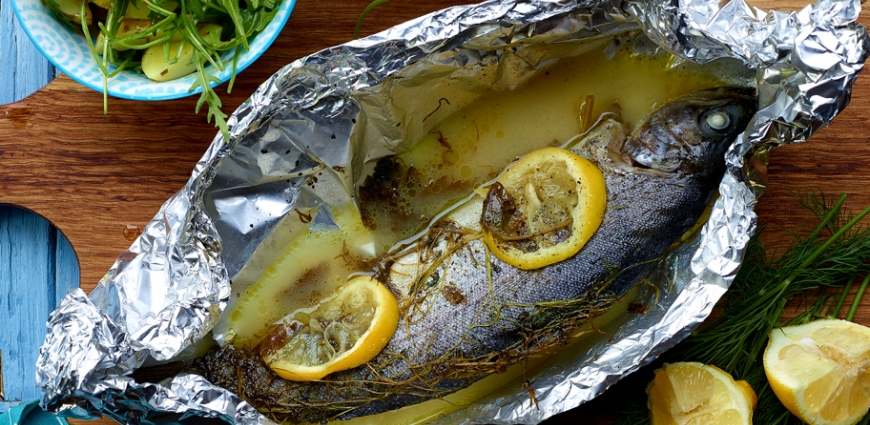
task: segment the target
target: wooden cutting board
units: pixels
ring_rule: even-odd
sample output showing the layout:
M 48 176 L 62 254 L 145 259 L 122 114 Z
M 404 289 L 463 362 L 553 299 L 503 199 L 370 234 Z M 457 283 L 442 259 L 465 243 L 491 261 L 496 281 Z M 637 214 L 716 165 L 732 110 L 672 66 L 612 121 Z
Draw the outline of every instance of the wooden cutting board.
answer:
M 127 228 L 143 227 L 155 214 L 162 204 L 188 181 L 192 169 L 217 132 L 205 119 L 204 113 L 194 115 L 196 97 L 171 101 L 141 102 L 110 98 L 108 115 L 102 115 L 102 95 L 63 76 L 26 99 L 0 107 L 0 203 L 18 205 L 44 216 L 66 235 L 77 254 L 81 271 L 81 287 L 89 292 L 110 267 L 116 257 L 130 247 Z M 797 229 L 813 227 L 813 217 L 794 202 L 794 192 L 822 190 L 831 195 L 847 192 L 849 203 L 856 211 L 870 204 L 870 122 L 870 76 L 863 74 L 855 85 L 851 105 L 828 127 L 818 132 L 809 143 L 778 148 L 770 154 L 769 185 L 757 209 L 760 223 L 771 225 L 764 237 L 771 249 L 785 249 L 790 238 L 778 226 Z M 239 76 L 231 94 L 222 87 L 218 90 L 227 112 L 232 111 L 274 72 L 291 61 L 324 48 L 350 41 L 357 18 L 370 0 L 299 0 L 285 29 L 266 54 Z M 362 37 L 432 11 L 464 2 L 447 0 L 426 1 L 396 0 L 377 7 L 367 18 L 361 32 Z M 751 3 L 764 9 L 796 10 L 809 2 L 805 0 L 756 0 Z M 859 310 L 858 322 L 870 325 L 870 299 Z M 592 405 L 582 414 L 605 418 L 611 416 Z M 870 15 L 864 10 L 859 21 L 868 26 Z

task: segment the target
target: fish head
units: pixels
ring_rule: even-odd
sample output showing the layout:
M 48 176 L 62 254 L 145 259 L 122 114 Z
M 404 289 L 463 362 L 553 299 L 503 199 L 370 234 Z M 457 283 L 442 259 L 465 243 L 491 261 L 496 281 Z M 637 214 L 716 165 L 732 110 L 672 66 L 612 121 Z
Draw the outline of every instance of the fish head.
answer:
M 626 140 L 621 151 L 624 160 L 638 169 L 644 169 L 657 173 L 670 173 L 690 174 L 710 169 L 715 158 L 722 158 L 726 149 L 745 128 L 758 108 L 754 88 L 723 87 L 698 91 L 672 101 L 653 112 L 637 125 L 631 137 Z

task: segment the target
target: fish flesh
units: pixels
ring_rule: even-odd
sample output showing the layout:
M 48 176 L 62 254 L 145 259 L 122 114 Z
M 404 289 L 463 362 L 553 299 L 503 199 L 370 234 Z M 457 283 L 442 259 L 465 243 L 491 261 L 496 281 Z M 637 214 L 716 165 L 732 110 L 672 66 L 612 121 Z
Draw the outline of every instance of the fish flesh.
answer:
M 579 253 L 567 260 L 531 271 L 519 270 L 490 255 L 474 229 L 483 204 L 471 202 L 436 223 L 425 236 L 400 253 L 383 260 L 384 280 L 395 291 L 403 313 L 397 330 L 385 349 L 365 366 L 332 374 L 318 382 L 297 382 L 282 380 L 264 363 L 257 351 L 263 347 L 239 348 L 232 345 L 216 348 L 195 363 L 196 370 L 212 382 L 235 391 L 262 411 L 282 422 L 316 422 L 378 413 L 448 394 L 489 374 L 503 371 L 510 365 L 563 343 L 590 319 L 639 282 L 671 244 L 695 224 L 724 175 L 724 152 L 755 112 L 756 101 L 751 89 L 720 88 L 700 91 L 666 104 L 641 121 L 629 137 L 616 116 L 605 116 L 585 136 L 564 147 L 596 164 L 604 175 L 607 189 L 607 209 L 600 228 Z
M 534 270 L 519 270 L 491 255 L 480 237 L 481 198 L 467 202 L 434 224 L 423 237 L 378 263 L 383 273 L 379 276 L 395 293 L 402 313 L 397 330 L 384 350 L 364 366 L 332 374 L 317 382 L 291 382 L 276 376 L 257 353 L 264 347 L 216 347 L 193 364 L 193 369 L 215 384 L 232 390 L 268 416 L 280 422 L 319 422 L 379 413 L 449 394 L 493 373 L 504 371 L 508 366 L 563 344 L 593 316 L 605 310 L 643 278 L 674 242 L 695 225 L 716 190 L 725 170 L 724 152 L 747 125 L 757 108 L 753 89 L 731 87 L 702 90 L 669 102 L 645 117 L 629 135 L 616 114 L 605 114 L 588 132 L 563 146 L 597 165 L 604 175 L 607 193 L 607 208 L 598 231 L 577 254 L 566 260 Z

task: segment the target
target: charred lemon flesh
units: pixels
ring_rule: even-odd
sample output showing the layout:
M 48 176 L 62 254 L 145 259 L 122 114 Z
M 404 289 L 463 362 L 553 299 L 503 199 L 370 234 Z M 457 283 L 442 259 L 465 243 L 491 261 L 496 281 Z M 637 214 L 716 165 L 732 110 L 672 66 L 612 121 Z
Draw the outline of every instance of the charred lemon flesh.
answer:
M 285 379 L 297 381 L 309 381 L 318 380 L 334 372 L 350 369 L 364 364 L 376 356 L 387 344 L 397 328 L 399 312 L 397 300 L 387 287 L 377 280 L 367 276 L 358 276 L 350 280 L 332 297 L 325 300 L 313 311 L 306 309 L 292 313 L 276 323 L 268 336 L 258 346 L 260 354 L 271 369 Z
M 510 166 L 490 188 L 485 200 L 481 222 L 485 241 L 489 248 L 499 259 L 519 269 L 528 270 L 535 269 L 567 259 L 576 254 L 593 235 L 602 222 L 606 205 L 606 190 L 603 174 L 593 163 L 564 149 L 554 148 L 544 148 L 529 153 Z

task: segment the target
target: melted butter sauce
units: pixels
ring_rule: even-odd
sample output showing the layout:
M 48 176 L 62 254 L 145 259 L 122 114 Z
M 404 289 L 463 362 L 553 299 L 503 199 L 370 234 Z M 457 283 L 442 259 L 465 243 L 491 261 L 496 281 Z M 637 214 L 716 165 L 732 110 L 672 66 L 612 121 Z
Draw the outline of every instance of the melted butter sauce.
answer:
M 364 260 L 375 257 L 370 232 L 363 226 L 354 210 L 347 208 L 332 212 L 337 225 L 336 227 L 309 229 L 298 236 L 287 246 L 282 256 L 265 271 L 258 281 L 241 294 L 222 316 L 213 331 L 238 346 L 253 346 L 267 335 L 269 325 L 287 315 L 299 310 L 314 311 L 322 300 L 335 292 L 354 273 L 365 269 Z
M 582 106 L 590 95 L 594 99 L 591 116 L 596 118 L 606 111 L 618 111 L 629 129 L 654 109 L 677 97 L 702 89 L 721 85 L 718 79 L 708 74 L 670 69 L 670 61 L 621 53 L 611 60 L 604 59 L 600 50 L 576 57 L 564 59 L 519 89 L 486 97 L 459 111 L 440 123 L 409 151 L 394 159 L 392 178 L 380 185 L 393 189 L 397 202 L 392 203 L 376 198 L 363 205 L 365 222 L 375 233 L 380 247 L 388 247 L 415 234 L 433 217 L 449 205 L 458 201 L 479 185 L 493 179 L 513 160 L 533 150 L 549 146 L 558 146 L 580 133 L 592 123 L 582 123 Z M 408 217 L 408 220 L 396 220 L 397 216 Z
M 374 174 L 358 189 L 362 209 L 359 213 L 348 208 L 332 210 L 338 228 L 308 230 L 295 239 L 275 263 L 229 307 L 213 332 L 240 346 L 252 346 L 264 337 L 268 325 L 299 309 L 314 309 L 320 300 L 333 293 L 354 273 L 371 273 L 365 262 L 380 257 L 396 244 L 426 229 L 432 219 L 447 208 L 466 197 L 476 187 L 495 178 L 511 161 L 535 149 L 559 145 L 582 132 L 590 123 L 582 123 L 583 105 L 591 95 L 594 99 L 591 117 L 597 117 L 606 111 L 619 111 L 628 129 L 659 106 L 681 95 L 723 84 L 711 74 L 671 69 L 670 61 L 621 53 L 608 61 L 599 50 L 578 57 L 563 59 L 519 89 L 486 97 L 459 111 L 440 123 L 409 151 L 379 163 Z

